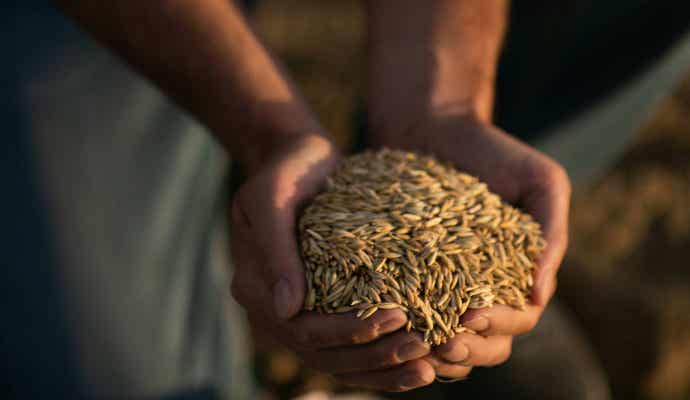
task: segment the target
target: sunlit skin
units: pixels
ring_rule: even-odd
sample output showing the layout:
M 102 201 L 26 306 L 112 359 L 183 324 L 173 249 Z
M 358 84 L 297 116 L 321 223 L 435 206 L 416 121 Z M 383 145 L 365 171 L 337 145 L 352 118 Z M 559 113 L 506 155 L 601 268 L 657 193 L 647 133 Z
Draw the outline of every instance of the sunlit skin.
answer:
M 570 185 L 565 171 L 553 160 L 502 131 L 491 123 L 496 66 L 506 25 L 508 6 L 506 1 L 463 1 L 443 0 L 420 2 L 412 0 L 390 1 L 367 2 L 369 65 L 369 112 L 370 144 L 430 153 L 487 182 L 491 190 L 530 213 L 542 224 L 548 245 L 538 264 L 532 296 L 532 304 L 523 312 L 504 306 L 469 311 L 461 319 L 467 326 L 478 331 L 479 335 L 461 333 L 423 359 L 435 368 L 436 375 L 451 378 L 463 378 L 469 374 L 472 366 L 493 366 L 503 362 L 510 357 L 513 337 L 532 330 L 556 288 L 556 273 L 566 249 Z
M 488 309 L 470 310 L 460 319 L 469 327 L 478 331 L 480 336 L 464 333 L 457 335 L 447 343 L 437 348 L 429 358 L 435 358 L 433 362 L 439 375 L 458 377 L 461 371 L 453 368 L 453 363 L 469 366 L 491 366 L 506 361 L 510 354 L 512 338 L 533 329 L 556 288 L 556 274 L 567 245 L 567 232 L 570 186 L 566 175 L 561 167 L 549 158 L 494 127 L 470 117 L 444 117 L 432 118 L 428 124 L 417 124 L 423 144 L 416 142 L 414 134 L 406 135 L 406 142 L 395 141 L 399 147 L 433 153 L 484 180 L 494 192 L 533 215 L 542 225 L 548 245 L 539 260 L 531 300 L 525 311 L 519 311 L 500 304 Z M 426 138 L 427 132 L 434 132 L 433 141 Z M 390 144 L 385 137 L 379 139 L 379 144 Z M 478 316 L 486 319 L 482 322 L 477 320 Z
M 539 262 L 531 304 L 525 312 L 500 306 L 466 313 L 462 321 L 480 331 L 480 335 L 461 334 L 432 351 L 417 334 L 404 332 L 406 317 L 400 310 L 381 310 L 363 322 L 352 314 L 328 315 L 300 311 L 305 293 L 304 269 L 298 252 L 295 225 L 301 207 L 317 192 L 340 158 L 323 129 L 275 60 L 252 32 L 238 8 L 226 0 L 122 0 L 115 2 L 57 0 L 58 5 L 87 31 L 143 74 L 203 123 L 244 169 L 248 178 L 234 196 L 230 213 L 234 270 L 231 292 L 244 308 L 251 323 L 295 352 L 307 366 L 331 374 L 342 384 L 387 391 L 404 391 L 427 385 L 436 377 L 465 378 L 474 366 L 492 366 L 509 358 L 513 336 L 532 330 L 554 290 L 556 273 L 567 244 L 567 219 L 570 188 L 566 174 L 554 161 L 491 125 L 495 68 L 505 28 L 507 1 L 461 0 L 383 0 L 367 2 L 370 144 L 430 153 L 486 180 L 491 189 L 538 218 L 544 229 L 549 246 Z

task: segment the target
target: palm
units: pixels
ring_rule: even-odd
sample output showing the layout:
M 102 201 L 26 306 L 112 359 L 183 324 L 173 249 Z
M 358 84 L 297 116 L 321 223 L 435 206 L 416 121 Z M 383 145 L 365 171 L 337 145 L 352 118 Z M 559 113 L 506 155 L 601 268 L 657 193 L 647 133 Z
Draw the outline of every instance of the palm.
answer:
M 429 353 L 429 348 L 421 339 L 404 332 L 395 332 L 406 323 L 406 315 L 399 310 L 382 310 L 366 320 L 359 319 L 353 313 L 337 315 L 324 315 L 314 312 L 299 312 L 303 303 L 305 288 L 304 272 L 295 237 L 295 225 L 298 211 L 303 202 L 315 194 L 325 179 L 333 170 L 337 158 L 331 144 L 318 137 L 299 144 L 283 153 L 279 158 L 270 161 L 240 188 L 233 203 L 232 222 L 232 249 L 235 268 L 232 285 L 232 294 L 246 310 L 251 323 L 260 331 L 267 333 L 296 352 L 308 366 L 335 375 L 341 382 L 375 389 L 404 390 L 428 384 L 433 378 L 433 369 L 426 363 L 417 359 Z M 413 350 L 401 353 L 400 348 L 410 349 L 410 343 L 416 346 Z M 285 281 L 290 289 L 285 289 Z
M 524 313 L 504 306 L 496 306 L 490 309 L 472 310 L 463 316 L 462 321 L 467 324 L 477 323 L 479 315 L 489 321 L 480 330 L 480 335 L 460 334 L 427 358 L 441 376 L 463 376 L 457 365 L 494 365 L 505 360 L 510 353 L 512 336 L 531 330 L 537 322 L 555 288 L 555 277 L 567 245 L 567 222 L 570 188 L 567 176 L 561 167 L 545 155 L 517 140 L 497 128 L 466 117 L 436 118 L 414 127 L 408 134 L 381 139 L 377 144 L 434 154 L 439 159 L 450 162 L 460 169 L 477 176 L 488 184 L 491 190 L 499 194 L 506 200 L 533 215 L 542 225 L 548 245 L 539 262 L 530 304 Z
M 233 294 L 248 308 L 260 308 L 264 315 L 285 318 L 297 312 L 302 301 L 304 289 L 303 273 L 294 235 L 296 212 L 301 203 L 317 192 L 324 179 L 334 167 L 336 158 L 335 151 L 326 140 L 315 138 L 308 144 L 299 144 L 283 153 L 274 160 L 269 160 L 263 168 L 243 185 L 235 195 L 231 224 L 233 229 L 232 246 L 236 270 L 233 280 Z M 291 284 L 293 297 L 289 303 L 278 304 L 285 308 L 278 312 L 286 315 L 274 315 L 277 311 L 273 303 L 265 301 L 273 298 L 274 287 L 283 278 Z

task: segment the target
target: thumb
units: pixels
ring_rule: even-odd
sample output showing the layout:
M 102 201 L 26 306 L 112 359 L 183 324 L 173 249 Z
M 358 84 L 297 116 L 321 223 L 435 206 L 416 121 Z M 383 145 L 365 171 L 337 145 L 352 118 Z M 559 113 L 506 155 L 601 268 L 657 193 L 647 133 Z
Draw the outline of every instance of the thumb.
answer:
M 271 207 L 267 210 L 259 206 L 257 201 L 242 201 L 246 197 L 238 193 L 233 202 L 232 212 L 234 221 L 240 221 L 247 229 L 243 231 L 251 235 L 253 240 L 253 251 L 260 267 L 258 271 L 254 271 L 259 274 L 271 298 L 265 299 L 267 308 L 272 310 L 279 319 L 286 320 L 297 314 L 302 307 L 305 294 L 305 278 L 303 265 L 298 250 L 295 233 L 295 217 L 294 210 L 288 207 L 280 208 Z

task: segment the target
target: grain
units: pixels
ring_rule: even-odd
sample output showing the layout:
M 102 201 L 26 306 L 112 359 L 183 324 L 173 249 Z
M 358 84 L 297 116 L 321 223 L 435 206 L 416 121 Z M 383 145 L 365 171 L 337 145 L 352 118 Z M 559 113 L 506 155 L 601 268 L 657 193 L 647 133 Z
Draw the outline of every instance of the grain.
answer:
M 539 224 L 530 216 L 504 202 L 477 178 L 440 163 L 432 157 L 385 149 L 377 152 L 366 152 L 347 158 L 327 181 L 325 190 L 316 196 L 300 217 L 298 227 L 301 254 L 306 266 L 307 292 L 304 309 L 325 313 L 356 312 L 357 317 L 367 319 L 379 310 L 400 309 L 408 315 L 406 330 L 420 331 L 428 343 L 435 345 L 444 343 L 458 332 L 472 332 L 461 325 L 460 318 L 467 310 L 503 304 L 524 310 L 528 301 L 537 259 L 546 245 Z

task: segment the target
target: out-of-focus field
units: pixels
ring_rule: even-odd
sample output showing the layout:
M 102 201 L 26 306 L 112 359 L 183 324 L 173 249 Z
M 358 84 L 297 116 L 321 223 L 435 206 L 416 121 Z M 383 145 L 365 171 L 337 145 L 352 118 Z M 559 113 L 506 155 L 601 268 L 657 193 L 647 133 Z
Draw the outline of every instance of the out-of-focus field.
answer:
M 601 181 L 591 187 L 576 188 L 571 215 L 571 246 L 562 270 L 559 294 L 580 319 L 609 375 L 616 398 L 690 399 L 690 79 L 662 104 L 647 125 L 641 128 L 637 140 Z M 363 96 L 364 14 L 357 1 L 273 0 L 260 3 L 255 15 L 256 27 L 269 46 L 283 60 L 327 130 L 332 133 L 343 150 L 351 141 L 355 108 Z M 298 393 L 308 387 L 330 387 L 328 378 L 299 369 L 290 353 L 259 346 L 259 376 L 263 382 L 284 395 Z

